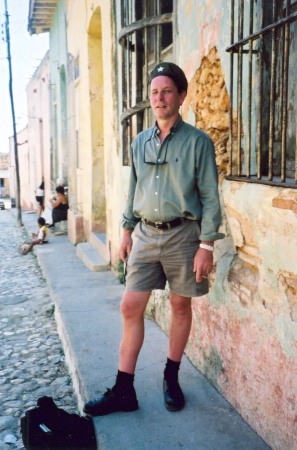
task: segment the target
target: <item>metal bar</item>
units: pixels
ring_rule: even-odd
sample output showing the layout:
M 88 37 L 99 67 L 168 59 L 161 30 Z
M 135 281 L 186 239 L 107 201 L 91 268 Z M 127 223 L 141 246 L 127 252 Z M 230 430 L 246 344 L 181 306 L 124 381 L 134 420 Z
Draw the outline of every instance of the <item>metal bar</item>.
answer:
M 148 29 L 146 26 L 143 31 L 144 33 L 143 40 L 144 38 L 143 46 L 144 44 L 144 87 L 142 101 L 146 101 L 149 97 L 148 84 L 149 79 L 148 78 L 148 72 L 149 68 L 148 61 Z M 146 108 L 144 111 L 144 127 L 148 129 L 148 116 Z M 144 17 L 148 16 L 147 6 L 147 2 L 143 0 L 144 13 Z
M 156 26 L 155 31 L 155 49 L 156 61 L 154 62 L 158 63 L 160 62 L 161 54 L 161 29 L 162 25 L 160 24 Z M 158 0 L 156 6 L 156 10 L 155 14 L 159 17 L 160 11 L 160 0 Z M 172 16 L 171 18 L 171 23 L 172 21 Z
M 284 187 L 288 188 L 289 187 L 293 189 L 297 189 L 297 185 L 292 181 L 291 183 L 287 181 L 286 183 L 284 182 L 268 181 L 270 180 L 262 179 L 260 180 L 256 178 L 247 177 L 243 176 L 240 177 L 236 176 L 226 176 L 226 179 L 229 180 L 241 182 L 252 183 L 267 185 L 272 186 L 280 187 Z
M 297 132 L 296 134 L 295 152 L 295 159 L 294 163 L 295 167 L 295 174 L 294 176 L 295 184 L 297 184 Z M 288 15 L 290 11 L 290 8 L 291 4 L 290 0 L 287 0 L 286 11 L 286 15 Z M 295 6 L 296 8 L 296 2 L 293 6 L 293 7 Z
M 269 128 L 268 151 L 268 176 L 269 180 L 273 180 L 273 158 L 274 136 L 275 110 L 275 93 L 276 71 L 276 31 L 274 27 L 271 32 L 272 36 L 271 35 L 272 40 L 271 59 L 271 68 L 270 91 L 269 114 Z M 275 20 L 275 11 L 276 9 L 275 0 L 273 0 L 273 20 Z
M 259 103 L 258 115 L 257 120 L 258 118 L 257 135 L 257 177 L 259 181 L 261 179 L 262 163 L 261 165 L 262 151 L 262 131 L 263 123 L 262 119 L 263 99 L 263 36 L 261 33 L 259 41 L 260 56 L 259 61 L 259 91 L 258 95 Z M 264 22 L 264 6 L 263 1 L 261 5 L 260 20 L 260 27 L 262 30 Z
M 266 28 L 260 27 L 260 30 L 244 38 L 238 40 L 237 42 L 230 46 L 226 48 L 227 53 L 228 52 L 232 51 L 237 52 L 240 47 L 249 42 L 249 40 L 255 40 L 259 38 L 262 34 L 272 30 L 274 28 L 276 29 L 281 27 L 288 23 L 290 23 L 297 20 L 297 11 L 292 13 L 287 17 L 265 27 Z M 262 4 L 261 8 L 263 9 L 263 1 Z
M 122 113 L 120 117 L 120 118 L 122 125 L 124 121 L 128 119 L 136 113 L 141 111 L 145 109 L 150 107 L 150 105 L 149 100 L 145 100 L 129 108 Z
M 127 124 L 125 121 L 122 125 L 122 144 L 123 148 L 122 155 L 122 163 L 124 166 L 128 165 L 128 155 L 127 134 Z
M 230 99 L 229 122 L 229 134 L 230 146 L 228 170 L 229 175 L 232 175 L 232 168 L 233 148 L 234 143 L 233 140 L 233 91 L 234 85 L 233 87 L 234 81 L 234 56 L 233 52 L 230 52 Z M 234 0 L 231 0 L 231 25 L 230 36 L 231 44 L 235 43 L 234 42 Z
M 252 115 L 252 79 L 253 57 L 253 42 L 251 39 L 249 42 L 249 50 L 248 73 L 248 123 L 247 146 L 247 154 L 246 173 L 248 177 L 250 176 L 251 162 L 251 135 L 252 119 L 251 121 Z M 253 18 L 254 8 L 253 10 L 254 2 L 250 0 L 250 8 L 249 29 L 249 33 L 252 34 L 253 32 Z
M 128 43 L 125 39 L 125 44 L 122 48 L 122 101 L 123 109 L 127 109 L 127 95 L 126 74 L 127 67 L 126 62 L 126 54 L 128 47 Z M 124 166 L 129 164 L 128 157 L 128 140 L 127 136 L 128 130 L 128 126 L 127 122 L 123 123 L 122 134 L 122 144 L 123 148 L 122 155 L 122 162 Z M 126 25 L 128 7 L 127 2 L 129 0 L 124 0 L 126 1 L 121 2 L 121 21 L 122 27 Z
M 129 9 L 128 8 L 127 20 L 127 24 L 131 24 L 129 23 L 133 22 L 132 15 L 133 7 L 132 3 L 133 5 L 133 0 L 131 1 L 132 0 L 127 0 Z
M 238 57 L 238 73 L 237 96 L 237 112 L 238 116 L 237 129 L 237 153 L 236 157 L 237 161 L 237 175 L 241 175 L 241 141 L 242 119 L 242 48 L 239 48 Z M 243 35 L 244 13 L 244 0 L 240 0 L 240 3 L 238 11 L 238 38 L 241 39 Z
M 163 24 L 172 22 L 172 13 L 167 13 L 159 16 L 147 17 L 142 19 L 134 22 L 125 27 L 120 31 L 118 36 L 118 40 L 120 44 L 124 36 L 128 35 L 139 29 Z
M 281 180 L 283 183 L 286 179 L 286 157 L 287 135 L 287 121 L 288 87 L 288 77 L 289 55 L 289 25 L 288 22 L 285 26 L 284 35 L 283 62 L 282 81 L 283 79 L 282 88 L 282 122 L 281 129 L 282 127 L 281 138 Z
M 286 3 L 286 9 L 285 16 L 288 17 L 290 12 L 290 10 L 291 0 L 287 0 Z
M 122 105 L 123 109 L 127 109 L 127 96 L 126 73 L 126 62 L 127 42 L 125 46 L 124 44 L 121 49 L 122 71 L 121 75 L 122 77 Z M 124 166 L 128 164 L 127 155 L 127 148 L 128 150 L 127 141 L 127 123 L 124 121 L 122 131 L 122 163 Z M 127 1 L 121 3 L 121 25 L 124 26 L 125 24 L 125 20 L 127 8 Z

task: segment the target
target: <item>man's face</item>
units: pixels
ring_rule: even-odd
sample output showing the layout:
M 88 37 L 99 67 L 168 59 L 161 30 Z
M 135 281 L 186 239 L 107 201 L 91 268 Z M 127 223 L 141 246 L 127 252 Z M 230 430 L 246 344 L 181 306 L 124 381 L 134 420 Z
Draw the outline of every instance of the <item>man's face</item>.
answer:
M 178 93 L 177 88 L 174 82 L 170 77 L 164 76 L 157 76 L 151 81 L 150 92 L 150 103 L 153 111 L 157 120 L 168 120 L 176 117 L 178 113 L 179 109 L 183 102 L 186 96 L 186 92 Z

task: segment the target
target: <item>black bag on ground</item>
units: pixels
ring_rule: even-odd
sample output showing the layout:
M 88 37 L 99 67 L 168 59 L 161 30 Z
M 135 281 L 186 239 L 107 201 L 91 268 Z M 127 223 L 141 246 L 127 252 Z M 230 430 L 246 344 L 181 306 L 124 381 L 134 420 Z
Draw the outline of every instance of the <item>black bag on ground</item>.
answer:
M 56 449 L 71 450 L 78 449 L 93 450 L 97 449 L 96 438 L 94 426 L 92 419 L 88 417 L 84 417 L 77 414 L 71 414 L 56 406 L 52 397 L 44 397 L 38 398 L 37 407 L 27 411 L 21 419 L 21 432 L 24 445 L 27 450 L 49 450 Z

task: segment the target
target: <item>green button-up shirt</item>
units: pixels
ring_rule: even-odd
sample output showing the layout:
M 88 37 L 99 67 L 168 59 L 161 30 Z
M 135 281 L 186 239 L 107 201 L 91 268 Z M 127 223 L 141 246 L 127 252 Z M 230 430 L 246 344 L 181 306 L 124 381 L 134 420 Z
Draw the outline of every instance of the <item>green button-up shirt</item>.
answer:
M 154 222 L 160 221 L 164 222 L 171 221 L 179 217 L 201 221 L 201 230 L 200 241 L 213 241 L 225 237 L 217 231 L 221 223 L 221 213 L 218 189 L 218 176 L 214 152 L 213 143 L 207 134 L 185 122 L 179 117 L 162 144 L 158 136 L 159 132 L 157 124 L 153 127 L 140 133 L 133 142 L 131 148 L 131 170 L 127 204 L 123 216 L 122 227 L 133 230 L 139 220 L 144 219 Z

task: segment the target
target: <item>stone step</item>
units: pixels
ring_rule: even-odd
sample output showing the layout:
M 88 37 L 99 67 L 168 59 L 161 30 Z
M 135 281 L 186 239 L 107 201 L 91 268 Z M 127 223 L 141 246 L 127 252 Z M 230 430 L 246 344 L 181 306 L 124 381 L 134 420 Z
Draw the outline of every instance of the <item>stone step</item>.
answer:
M 92 232 L 90 235 L 89 241 L 88 241 L 98 252 L 105 261 L 109 264 L 110 264 L 110 254 L 107 240 L 106 235 L 105 233 L 98 233 Z
M 89 242 L 84 242 L 86 243 L 81 243 L 77 244 L 76 249 L 76 254 L 90 271 L 98 272 L 101 271 L 106 271 L 110 270 L 110 265 L 98 252 Z

